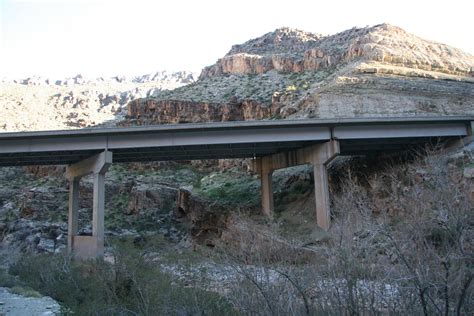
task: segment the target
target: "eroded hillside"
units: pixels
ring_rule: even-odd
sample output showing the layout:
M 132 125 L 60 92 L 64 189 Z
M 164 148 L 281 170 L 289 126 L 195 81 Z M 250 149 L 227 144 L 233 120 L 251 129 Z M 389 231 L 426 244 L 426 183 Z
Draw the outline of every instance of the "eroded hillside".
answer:
M 242 44 L 233 46 L 229 53 L 212 65 L 203 69 L 198 81 L 190 85 L 163 93 L 158 96 L 135 100 L 129 104 L 128 115 L 138 124 L 178 122 L 221 121 L 230 120 L 316 117 L 321 118 L 375 116 L 452 115 L 474 113 L 474 56 L 450 46 L 422 39 L 392 25 L 382 24 L 373 27 L 355 28 L 330 36 L 323 36 L 288 28 L 282 28 Z

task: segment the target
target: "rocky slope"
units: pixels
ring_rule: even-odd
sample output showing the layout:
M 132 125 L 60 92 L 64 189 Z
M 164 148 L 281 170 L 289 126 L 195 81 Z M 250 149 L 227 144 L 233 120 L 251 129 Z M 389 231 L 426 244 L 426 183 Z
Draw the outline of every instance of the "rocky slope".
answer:
M 324 118 L 370 116 L 397 116 L 474 114 L 474 56 L 450 46 L 422 39 L 395 26 L 383 24 L 371 27 L 355 28 L 330 36 L 323 36 L 288 28 L 281 28 L 240 45 L 234 45 L 228 53 L 214 64 L 203 69 L 198 81 L 190 85 L 160 94 L 160 96 L 134 100 L 128 106 L 128 115 L 133 123 L 142 124 L 176 122 L 222 121 L 230 120 L 314 117 Z
M 473 57 L 457 49 L 438 43 L 424 40 L 414 35 L 406 33 L 402 28 L 386 24 L 363 28 L 355 28 L 330 36 L 323 36 L 288 28 L 281 28 L 240 45 L 234 45 L 230 51 L 214 65 L 204 68 L 200 78 L 223 74 L 257 74 L 275 70 L 281 72 L 296 72 L 313 71 L 339 64 L 346 63 L 356 60 L 374 61 L 398 65 L 405 67 L 459 75 L 472 74 L 473 68 Z
M 160 72 L 132 78 L 121 77 L 88 79 L 80 75 L 70 78 L 58 80 L 37 77 L 15 80 L 1 80 L 0 85 L 0 131 L 50 130 L 57 129 L 77 128 L 102 124 L 113 125 L 124 117 L 126 105 L 133 99 L 159 95 L 164 90 L 173 89 L 194 82 L 195 74 L 183 71 L 174 73 Z

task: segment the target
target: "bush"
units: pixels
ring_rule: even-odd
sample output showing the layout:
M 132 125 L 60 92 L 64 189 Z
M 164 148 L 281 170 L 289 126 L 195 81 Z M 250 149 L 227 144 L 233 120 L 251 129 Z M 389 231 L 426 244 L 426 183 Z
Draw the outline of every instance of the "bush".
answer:
M 121 245 L 115 248 L 112 263 L 99 260 L 79 263 L 71 261 L 69 257 L 45 255 L 27 255 L 10 268 L 10 273 L 18 276 L 21 281 L 42 293 L 52 297 L 78 315 L 177 315 L 200 314 L 213 315 L 234 314 L 233 310 L 225 299 L 214 293 L 206 291 L 196 287 L 185 287 L 169 275 L 161 271 L 159 266 L 146 259 L 146 252 L 138 250 L 130 245 Z
M 32 297 L 37 298 L 42 297 L 41 294 L 34 290 L 28 287 L 25 288 L 20 286 L 13 286 L 10 290 L 11 293 L 21 295 L 27 297 Z
M 308 249 L 294 241 L 289 241 L 278 235 L 272 226 L 250 228 L 238 221 L 227 235 L 234 237 L 234 245 L 225 244 L 218 248 L 229 265 L 233 267 L 239 277 L 229 291 L 228 297 L 233 304 L 246 314 L 297 315 L 323 314 L 327 315 L 392 314 L 421 314 L 470 315 L 474 313 L 473 291 L 474 225 L 474 208 L 467 189 L 469 185 L 462 181 L 461 169 L 448 165 L 447 159 L 443 155 L 430 154 L 412 163 L 403 163 L 383 171 L 374 173 L 367 179 L 355 179 L 348 176 L 333 199 L 334 222 L 329 234 L 329 240 Z
M 350 171 L 333 197 L 333 226 L 324 236 L 309 243 L 285 238 L 278 233 L 278 223 L 263 220 L 259 223 L 245 218 L 233 216 L 231 222 L 214 249 L 218 262 L 231 270 L 220 282 L 224 283 L 221 296 L 206 290 L 210 286 L 209 279 L 204 278 L 184 284 L 162 271 L 151 255 L 155 248 L 137 249 L 127 242 L 114 247 L 112 262 L 94 261 L 79 264 L 72 262 L 68 257 L 36 255 L 25 256 L 11 267 L 10 272 L 18 277 L 24 288 L 28 286 L 58 300 L 79 315 L 107 315 L 204 314 L 299 315 L 418 314 L 472 315 L 474 311 L 473 271 L 474 255 L 474 208 L 467 189 L 472 183 L 466 182 L 460 173 L 462 169 L 449 165 L 445 157 L 431 154 L 412 163 L 402 163 L 385 170 L 372 172 L 366 179 L 360 174 L 355 178 Z M 224 179 L 210 188 L 230 189 L 250 186 L 228 179 Z M 295 183 L 291 191 L 300 195 L 308 191 L 306 185 Z M 0 275 L 0 281 L 12 284 L 14 280 Z M 220 192 L 210 190 L 218 198 Z

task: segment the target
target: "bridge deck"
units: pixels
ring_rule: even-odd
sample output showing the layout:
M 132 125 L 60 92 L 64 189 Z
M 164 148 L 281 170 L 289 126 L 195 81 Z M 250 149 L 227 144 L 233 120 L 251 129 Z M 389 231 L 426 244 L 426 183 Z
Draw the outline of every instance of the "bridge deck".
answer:
M 317 120 L 292 120 L 229 122 L 166 125 L 119 128 L 90 128 L 74 130 L 4 133 L 0 133 L 0 166 L 40 165 L 57 164 L 72 164 L 107 149 L 113 152 L 115 162 L 124 162 L 234 158 L 259 157 L 303 147 L 316 143 L 336 139 L 341 143 L 341 155 L 360 154 L 377 151 L 401 150 L 429 142 L 467 136 L 470 132 L 474 116 L 449 116 L 443 117 L 375 118 Z

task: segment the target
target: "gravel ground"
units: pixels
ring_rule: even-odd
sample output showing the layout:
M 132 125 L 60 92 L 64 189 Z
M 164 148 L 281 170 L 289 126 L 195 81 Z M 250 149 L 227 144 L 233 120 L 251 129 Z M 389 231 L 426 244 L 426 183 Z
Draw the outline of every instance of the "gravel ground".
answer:
M 0 315 L 17 316 L 23 316 L 28 315 L 32 316 L 47 315 L 60 315 L 60 305 L 50 297 L 35 298 L 31 297 L 26 297 L 10 293 L 7 288 L 0 288 Z

